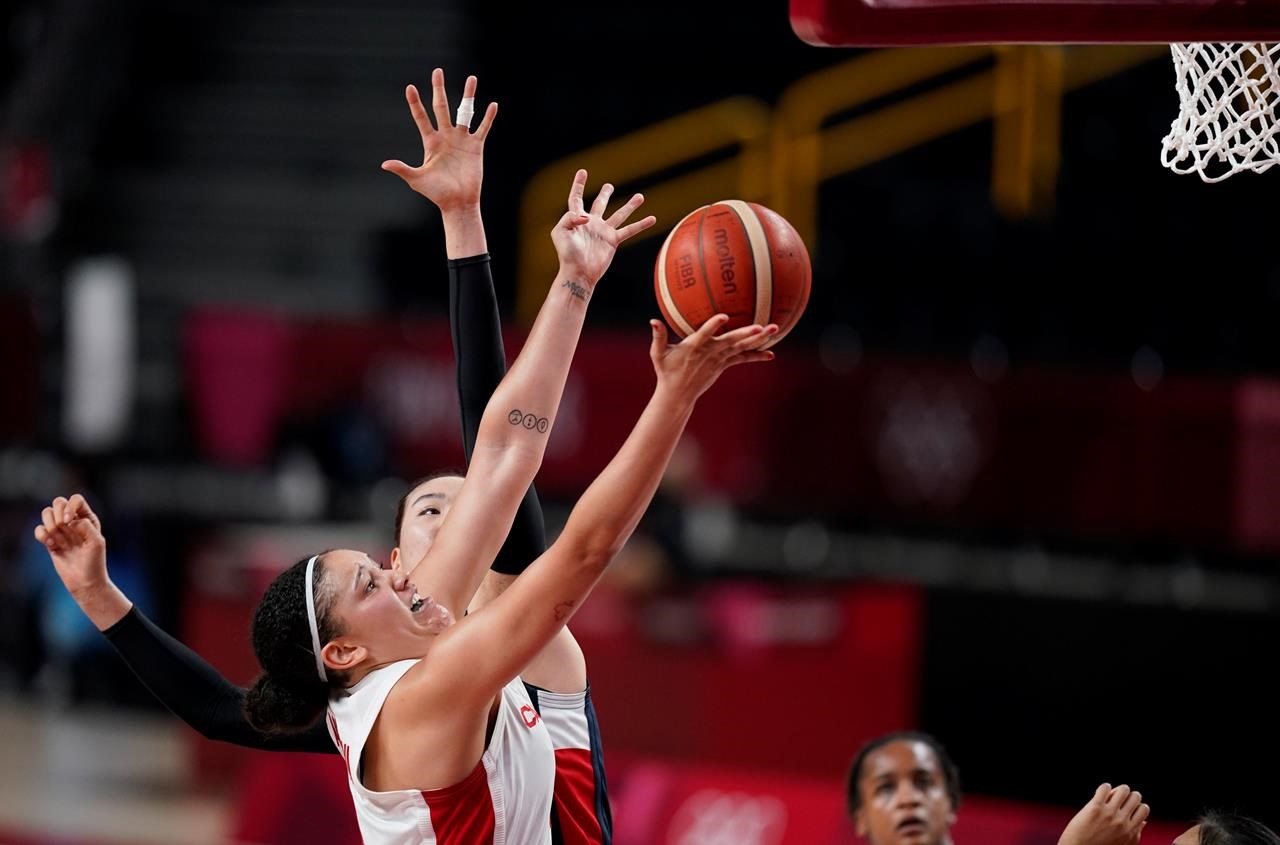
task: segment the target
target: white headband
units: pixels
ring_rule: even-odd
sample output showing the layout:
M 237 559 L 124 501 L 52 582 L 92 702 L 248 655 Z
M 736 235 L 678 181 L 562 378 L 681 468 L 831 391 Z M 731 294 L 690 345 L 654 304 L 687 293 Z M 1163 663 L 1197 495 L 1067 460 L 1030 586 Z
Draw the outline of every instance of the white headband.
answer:
M 308 561 L 305 576 L 305 598 L 313 653 L 319 678 L 323 682 L 328 683 L 325 666 L 321 656 L 321 645 L 318 630 L 312 581 L 314 567 L 319 555 L 313 555 Z

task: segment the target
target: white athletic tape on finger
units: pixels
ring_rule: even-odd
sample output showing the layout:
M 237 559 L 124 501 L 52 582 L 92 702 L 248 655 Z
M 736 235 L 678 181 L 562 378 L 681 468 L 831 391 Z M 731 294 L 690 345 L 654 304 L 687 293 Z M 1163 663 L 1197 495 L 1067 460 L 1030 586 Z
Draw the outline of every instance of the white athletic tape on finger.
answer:
M 458 106 L 455 124 L 469 128 L 474 114 L 474 97 L 463 97 Z

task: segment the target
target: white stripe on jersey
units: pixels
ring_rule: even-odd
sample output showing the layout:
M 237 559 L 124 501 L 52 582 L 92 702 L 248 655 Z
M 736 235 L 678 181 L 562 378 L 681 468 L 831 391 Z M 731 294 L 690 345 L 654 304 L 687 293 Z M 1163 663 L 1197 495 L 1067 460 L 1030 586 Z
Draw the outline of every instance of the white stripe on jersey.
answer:
M 590 749 L 589 727 L 584 709 L 586 698 L 586 691 L 570 694 L 554 693 L 538 689 L 538 702 L 542 718 L 551 736 L 553 746 L 556 750 L 567 749 Z

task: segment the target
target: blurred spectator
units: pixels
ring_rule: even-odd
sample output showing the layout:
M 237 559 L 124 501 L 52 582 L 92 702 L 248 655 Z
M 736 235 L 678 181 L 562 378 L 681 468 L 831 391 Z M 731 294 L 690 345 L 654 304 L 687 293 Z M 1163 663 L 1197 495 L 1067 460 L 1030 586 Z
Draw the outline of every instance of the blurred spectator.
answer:
M 847 786 L 848 809 L 853 818 L 856 832 L 871 845 L 951 845 L 951 831 L 961 799 L 958 769 L 941 744 L 931 736 L 918 732 L 899 732 L 881 736 L 868 742 L 859 752 L 852 765 Z
M 4 221 L 11 234 L 32 240 L 42 239 L 56 225 L 59 201 L 84 189 L 91 177 L 90 154 L 116 101 L 127 93 L 128 61 L 133 40 L 138 3 L 112 0 L 54 0 L 24 3 L 6 17 L 5 48 L 7 74 L 13 74 L 0 102 L 0 171 Z

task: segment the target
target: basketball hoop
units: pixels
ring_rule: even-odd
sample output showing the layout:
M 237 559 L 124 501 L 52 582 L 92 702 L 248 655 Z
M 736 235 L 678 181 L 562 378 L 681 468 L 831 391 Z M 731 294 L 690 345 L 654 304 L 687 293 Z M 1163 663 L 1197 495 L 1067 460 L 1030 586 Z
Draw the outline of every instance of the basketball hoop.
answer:
M 870 47 L 963 44 L 1171 44 L 1181 108 L 1163 143 L 1161 162 L 1176 173 L 1198 173 L 1206 182 L 1216 182 L 1243 171 L 1263 172 L 1280 160 L 1280 126 L 1277 122 L 1280 100 L 1280 3 L 1275 0 L 788 0 L 793 31 L 807 43 L 823 46 Z
M 1205 182 L 1218 182 L 1244 170 L 1262 173 L 1280 161 L 1280 126 L 1277 122 L 1277 108 L 1280 104 L 1280 43 L 1175 43 L 1170 45 L 1176 73 L 1176 88 L 1180 98 L 1180 111 L 1163 143 L 1162 164 L 1177 173 L 1198 173 Z

